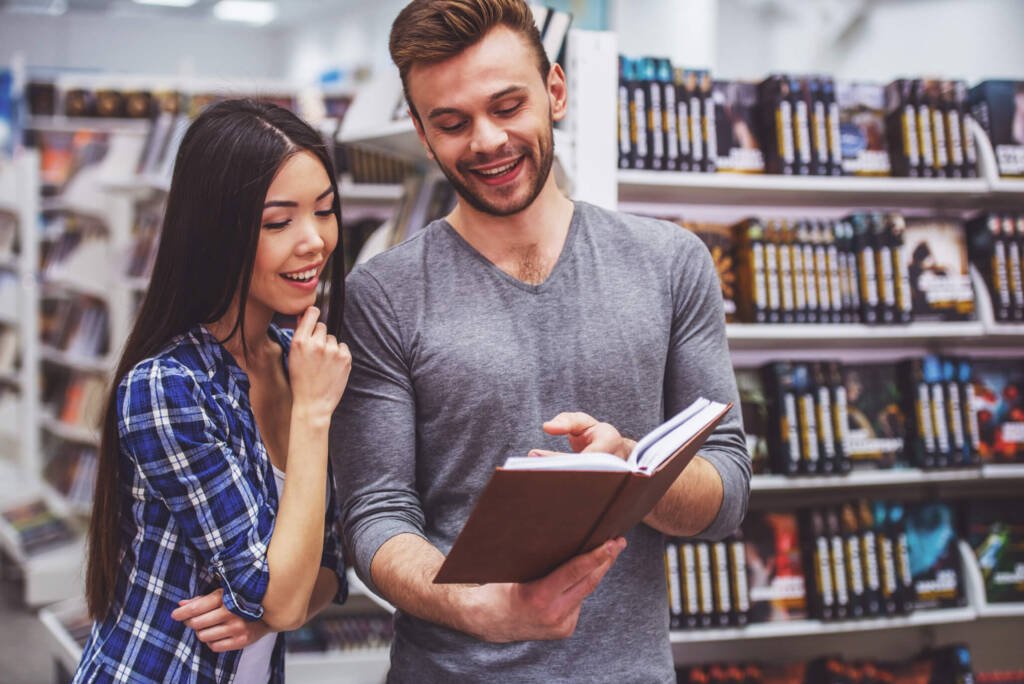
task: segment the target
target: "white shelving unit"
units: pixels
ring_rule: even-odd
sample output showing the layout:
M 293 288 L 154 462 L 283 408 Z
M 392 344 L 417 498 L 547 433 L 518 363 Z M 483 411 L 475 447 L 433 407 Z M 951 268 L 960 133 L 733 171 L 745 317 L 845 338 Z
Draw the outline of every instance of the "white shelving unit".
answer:
M 616 118 L 617 38 L 612 34 L 573 31 L 568 46 L 570 98 L 569 116 L 561 130 L 572 144 L 562 166 L 571 173 L 563 187 L 570 195 L 608 208 L 652 212 L 671 206 L 712 210 L 736 219 L 763 211 L 772 214 L 833 212 L 837 216 L 859 208 L 877 208 L 963 212 L 974 209 L 1024 207 L 1024 180 L 999 179 L 989 141 L 978 126 L 974 132 L 980 152 L 979 179 L 950 179 L 791 177 L 764 175 L 685 173 L 619 170 L 615 154 Z M 960 323 L 914 323 L 907 326 L 731 324 L 726 329 L 735 365 L 754 366 L 775 358 L 891 358 L 937 350 L 980 352 L 984 355 L 1019 354 L 1024 340 L 1024 326 L 995 323 L 984 287 L 976 282 L 979 319 Z M 976 585 L 965 608 L 917 612 L 909 616 L 831 623 L 809 621 L 755 625 L 746 628 L 672 633 L 673 649 L 677 663 L 729 659 L 757 660 L 759 652 L 769 659 L 782 638 L 796 640 L 815 648 L 843 649 L 846 640 L 863 640 L 866 658 L 891 642 L 903 647 L 903 655 L 933 640 L 937 631 L 969 628 L 992 617 L 1015 619 L 1024 616 L 1022 606 L 990 606 L 977 596 Z M 948 483 L 973 485 L 1024 478 L 1024 464 L 926 472 L 916 469 L 854 472 L 847 475 L 803 477 L 756 475 L 751 483 L 755 496 L 826 494 L 842 490 L 903 487 L 918 490 Z M 339 140 L 393 153 L 424 165 L 428 163 L 408 121 L 378 125 L 385 108 L 397 104 L 401 86 L 393 75 L 356 99 Z M 977 568 L 969 555 L 964 566 Z

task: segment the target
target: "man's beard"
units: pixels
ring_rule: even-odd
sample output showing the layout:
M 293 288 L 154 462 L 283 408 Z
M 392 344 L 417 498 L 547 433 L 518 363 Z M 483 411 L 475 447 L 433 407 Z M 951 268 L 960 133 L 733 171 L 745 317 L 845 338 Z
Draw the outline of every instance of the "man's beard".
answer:
M 517 156 L 522 156 L 520 164 L 525 165 L 529 162 L 533 161 L 537 172 L 529 192 L 523 200 L 510 206 L 501 206 L 489 201 L 478 192 L 474 192 L 461 178 L 470 176 L 473 172 L 462 168 L 463 162 L 456 162 L 457 172 L 438 161 L 438 166 L 459 196 L 477 211 L 494 216 L 508 216 L 516 214 L 531 205 L 540 193 L 550 173 L 554 158 L 553 147 L 553 129 L 550 122 L 546 134 L 539 139 L 540 159 L 536 159 L 533 150 L 525 146 L 515 150 Z M 520 173 L 526 173 L 525 168 Z M 435 153 L 435 160 L 439 159 Z

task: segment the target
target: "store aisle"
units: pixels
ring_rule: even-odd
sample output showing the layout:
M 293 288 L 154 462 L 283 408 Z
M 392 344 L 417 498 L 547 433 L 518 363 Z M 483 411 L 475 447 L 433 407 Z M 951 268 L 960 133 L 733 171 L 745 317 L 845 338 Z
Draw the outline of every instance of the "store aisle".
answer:
M 0 684 L 49 684 L 54 681 L 55 672 L 53 663 L 46 649 L 47 638 L 45 629 L 33 610 L 25 609 L 20 600 L 18 581 L 0 578 Z

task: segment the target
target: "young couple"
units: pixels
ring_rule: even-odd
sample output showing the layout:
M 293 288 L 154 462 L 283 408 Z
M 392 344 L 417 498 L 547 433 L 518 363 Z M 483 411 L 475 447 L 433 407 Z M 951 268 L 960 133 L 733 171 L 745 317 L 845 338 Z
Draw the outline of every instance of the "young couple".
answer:
M 475 586 L 431 583 L 494 466 L 535 449 L 602 450 L 626 456 L 634 443 L 623 435 L 642 435 L 701 395 L 738 402 L 725 336 L 719 285 L 709 254 L 695 237 L 670 224 L 610 212 L 565 198 L 554 184 L 552 124 L 566 114 L 566 81 L 560 66 L 548 64 L 528 6 L 521 0 L 414 0 L 394 20 L 390 45 L 420 141 L 458 192 L 453 213 L 352 272 L 343 290 L 337 190 L 331 165 L 314 131 L 281 109 L 242 102 L 220 103 L 200 115 L 182 140 L 152 285 L 118 368 L 104 427 L 87 581 L 89 605 L 96 622 L 75 681 L 278 682 L 284 674 L 281 632 L 294 628 L 345 593 L 343 546 L 361 578 L 398 607 L 389 681 L 673 681 L 662 554 L 663 535 L 721 538 L 736 529 L 746 510 L 750 469 L 738 412 L 730 413 L 641 526 L 531 583 Z M 294 334 L 272 325 L 274 312 L 300 316 Z M 326 327 L 313 305 L 320 282 L 325 285 Z

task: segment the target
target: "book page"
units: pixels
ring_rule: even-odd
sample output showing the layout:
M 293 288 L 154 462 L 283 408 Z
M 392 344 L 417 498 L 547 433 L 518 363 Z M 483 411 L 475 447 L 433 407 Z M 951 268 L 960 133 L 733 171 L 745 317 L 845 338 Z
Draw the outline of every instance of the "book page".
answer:
M 550 456 L 526 457 L 509 457 L 502 468 L 508 470 L 564 470 L 587 471 L 617 471 L 621 472 L 634 470 L 630 463 L 612 454 L 600 452 L 587 452 L 583 453 L 561 453 Z
M 630 457 L 637 465 L 637 469 L 649 472 L 656 470 L 660 464 L 672 455 L 678 448 L 689 440 L 725 408 L 723 404 L 700 398 L 674 417 L 644 437 L 637 445 Z

